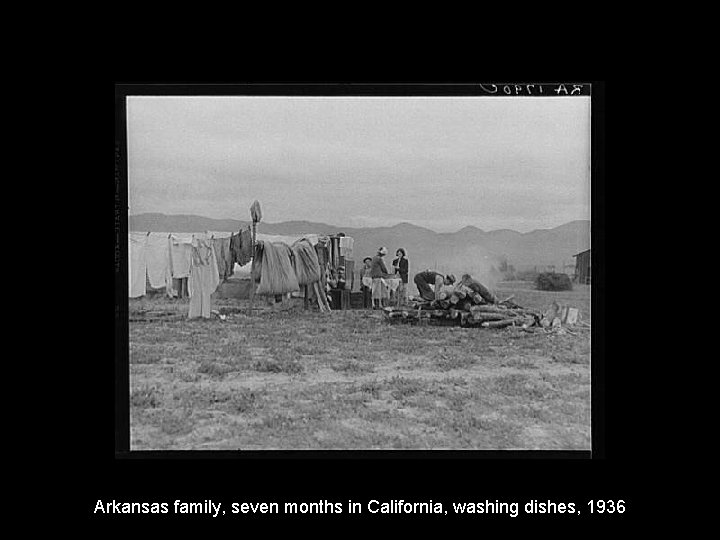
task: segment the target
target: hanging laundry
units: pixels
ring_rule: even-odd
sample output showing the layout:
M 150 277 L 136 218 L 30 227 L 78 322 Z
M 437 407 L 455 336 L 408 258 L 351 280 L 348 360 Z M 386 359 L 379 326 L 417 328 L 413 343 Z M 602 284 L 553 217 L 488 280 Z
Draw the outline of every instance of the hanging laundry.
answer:
M 134 298 L 142 296 L 146 294 L 146 257 L 147 233 L 130 233 L 128 236 L 128 257 L 129 297 Z
M 189 277 L 192 254 L 192 238 L 183 237 L 173 234 L 171 237 L 170 254 L 172 267 L 172 277 L 177 279 Z
M 345 236 L 339 238 L 340 255 L 348 258 L 352 258 L 353 252 L 353 247 L 354 241 L 352 237 Z
M 256 254 L 261 254 L 260 261 L 253 260 L 254 276 L 259 266 L 259 283 L 256 294 L 261 295 L 276 295 L 299 291 L 299 286 L 293 265 L 294 256 L 292 250 L 287 244 L 263 242 L 261 250 L 256 250 Z
M 221 281 L 225 279 L 227 274 L 226 261 L 223 255 L 223 241 L 226 239 L 218 238 L 214 238 L 212 241 L 214 250 L 217 258 L 216 263 L 218 268 L 219 278 Z
M 224 279 L 226 279 L 233 275 L 234 271 L 234 260 L 231 253 L 230 246 L 230 236 L 223 238 L 221 243 L 222 249 L 222 253 L 220 257 L 224 259 L 225 271 L 224 275 Z
M 293 244 L 291 248 L 295 256 L 295 268 L 297 280 L 299 285 L 305 285 L 319 281 L 321 278 L 319 262 L 315 248 L 306 240 L 302 240 Z
M 243 266 L 249 262 L 252 258 L 252 232 L 248 229 L 244 229 L 246 230 L 241 231 L 239 236 L 240 240 L 239 244 L 240 248 L 239 252 L 236 257 L 235 262 L 241 266 Z
M 236 233 L 231 236 L 230 241 L 230 251 L 231 257 L 234 265 L 238 260 L 241 249 L 241 238 L 239 233 Z
M 148 281 L 151 287 L 156 289 L 167 286 L 168 279 L 171 279 L 169 260 L 169 247 L 167 237 L 164 233 L 152 233 L 147 237 L 146 252 L 146 260 Z
M 190 302 L 188 318 L 194 318 L 198 317 L 211 318 L 211 295 L 216 289 L 220 281 L 218 272 L 216 256 L 212 241 L 203 235 L 199 235 L 194 240 L 191 246 L 191 266 L 188 281 L 188 292 L 190 296 Z

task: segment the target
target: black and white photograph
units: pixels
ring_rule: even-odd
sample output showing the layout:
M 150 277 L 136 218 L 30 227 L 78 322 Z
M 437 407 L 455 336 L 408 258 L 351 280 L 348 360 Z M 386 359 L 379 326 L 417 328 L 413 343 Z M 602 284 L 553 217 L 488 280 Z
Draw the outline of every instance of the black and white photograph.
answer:
M 131 90 L 124 99 L 127 166 L 127 255 L 122 277 L 127 296 L 127 347 L 129 451 L 436 451 L 592 451 L 591 332 L 591 85 L 581 94 L 560 85 L 542 95 L 529 89 L 460 95 L 368 95 L 234 95 L 146 95 Z

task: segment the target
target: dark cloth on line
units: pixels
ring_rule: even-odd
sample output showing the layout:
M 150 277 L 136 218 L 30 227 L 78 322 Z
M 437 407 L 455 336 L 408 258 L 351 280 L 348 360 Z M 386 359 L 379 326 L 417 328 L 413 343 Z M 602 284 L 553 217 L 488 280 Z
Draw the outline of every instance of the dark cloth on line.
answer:
M 234 264 L 235 264 L 230 248 L 230 237 L 222 239 L 222 256 L 225 262 L 225 280 L 234 274 Z
M 229 276 L 228 269 L 228 262 L 225 253 L 229 246 L 230 238 L 213 238 L 213 245 L 215 253 L 219 277 L 221 281 L 225 280 Z
M 245 229 L 238 234 L 234 243 L 234 245 L 231 239 L 231 246 L 234 246 L 233 252 L 234 250 L 233 259 L 238 265 L 243 266 L 252 260 L 252 234 L 249 229 Z
M 240 248 L 241 238 L 239 232 L 231 235 L 230 242 L 230 249 L 231 257 L 234 263 L 238 261 L 238 257 L 240 252 Z

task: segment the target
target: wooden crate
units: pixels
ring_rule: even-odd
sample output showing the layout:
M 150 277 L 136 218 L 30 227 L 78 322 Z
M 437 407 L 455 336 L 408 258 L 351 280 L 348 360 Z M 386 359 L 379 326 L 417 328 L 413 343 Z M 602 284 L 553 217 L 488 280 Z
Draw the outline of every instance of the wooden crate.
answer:
M 361 309 L 365 308 L 365 293 L 362 291 L 355 291 L 350 293 L 350 309 Z

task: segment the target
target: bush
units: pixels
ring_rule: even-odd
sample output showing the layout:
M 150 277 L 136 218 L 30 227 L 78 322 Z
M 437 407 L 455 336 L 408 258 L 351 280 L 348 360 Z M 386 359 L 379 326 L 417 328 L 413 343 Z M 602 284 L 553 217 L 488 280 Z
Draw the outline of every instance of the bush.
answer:
M 538 290 L 551 291 L 557 291 L 572 290 L 572 283 L 569 276 L 566 274 L 550 272 L 546 272 L 538 275 L 535 281 L 536 287 Z
M 536 281 L 539 274 L 532 270 L 527 271 L 520 271 L 516 272 L 515 276 L 517 280 L 526 281 Z

